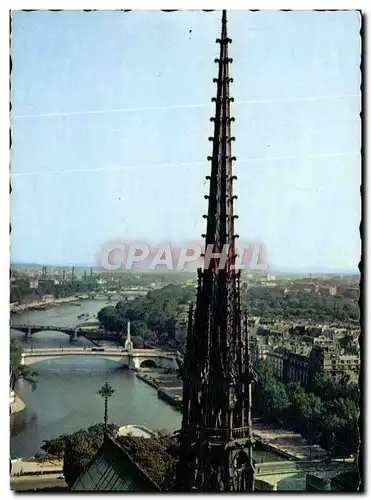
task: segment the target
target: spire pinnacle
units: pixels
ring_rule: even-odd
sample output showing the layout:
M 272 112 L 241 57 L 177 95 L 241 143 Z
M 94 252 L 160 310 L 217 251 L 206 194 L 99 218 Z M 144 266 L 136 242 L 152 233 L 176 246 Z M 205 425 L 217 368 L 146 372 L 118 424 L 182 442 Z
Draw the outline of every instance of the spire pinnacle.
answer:
M 125 349 L 129 351 L 133 349 L 133 344 L 131 340 L 130 325 L 130 321 L 128 321 L 127 324 L 127 337 L 125 343 Z
M 222 12 L 222 38 L 227 36 L 227 12 L 228 11 L 224 10 Z
M 233 174 L 233 162 L 236 158 L 232 156 L 231 143 L 234 139 L 231 133 L 231 124 L 234 120 L 230 111 L 230 103 L 234 101 L 230 94 L 230 84 L 233 80 L 229 75 L 229 64 L 234 61 L 228 56 L 228 44 L 233 41 L 227 36 L 227 12 L 223 9 L 222 20 L 222 28 L 221 37 L 215 41 L 220 44 L 220 57 L 214 60 L 218 65 L 218 78 L 213 78 L 217 86 L 216 97 L 211 98 L 215 105 L 215 115 L 210 119 L 214 124 L 214 136 L 210 138 L 213 143 L 212 156 L 207 157 L 211 164 L 211 174 L 207 178 L 210 182 L 209 194 L 207 198 L 209 201 L 207 218 L 206 245 L 214 245 L 214 252 L 220 252 L 227 246 L 229 250 L 228 257 L 231 265 L 235 258 L 235 243 L 233 202 L 236 197 L 233 194 L 233 182 L 236 178 Z M 210 266 L 214 267 L 217 261 L 210 261 Z
M 131 341 L 130 325 L 130 321 L 128 321 L 127 324 L 127 337 L 128 341 Z

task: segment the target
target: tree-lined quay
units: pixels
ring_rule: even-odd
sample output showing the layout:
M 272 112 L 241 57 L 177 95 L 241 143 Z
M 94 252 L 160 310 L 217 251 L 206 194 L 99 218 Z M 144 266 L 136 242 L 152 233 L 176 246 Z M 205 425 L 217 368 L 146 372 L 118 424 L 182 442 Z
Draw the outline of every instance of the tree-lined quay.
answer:
M 259 375 L 258 380 L 254 387 L 254 411 L 268 423 L 273 423 L 284 428 L 293 429 L 307 439 L 309 445 L 319 445 L 326 450 L 329 457 L 336 458 L 345 458 L 357 454 L 359 445 L 359 430 L 358 426 L 359 412 L 359 392 L 358 387 L 355 383 L 338 382 L 328 377 L 321 375 L 316 378 L 313 383 L 305 388 L 298 383 L 290 382 L 286 384 L 276 379 L 271 366 L 268 362 L 260 362 L 257 368 Z

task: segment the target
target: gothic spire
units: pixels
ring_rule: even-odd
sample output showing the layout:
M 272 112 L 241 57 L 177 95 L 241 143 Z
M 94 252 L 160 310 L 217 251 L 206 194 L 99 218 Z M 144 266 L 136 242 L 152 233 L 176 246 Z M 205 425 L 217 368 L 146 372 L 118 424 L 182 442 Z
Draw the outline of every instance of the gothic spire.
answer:
M 229 85 L 232 81 L 229 75 L 229 65 L 232 61 L 228 54 L 228 45 L 232 41 L 227 34 L 227 13 L 223 10 L 221 38 L 216 40 L 220 45 L 219 58 L 214 60 L 218 65 L 218 78 L 213 79 L 217 86 L 215 101 L 214 134 L 209 140 L 213 142 L 212 155 L 207 159 L 211 161 L 210 187 L 208 201 L 207 225 L 205 237 L 206 248 L 204 268 L 198 270 L 198 282 L 195 312 L 190 310 L 187 345 L 183 368 L 183 418 L 180 436 L 180 458 L 177 470 L 177 489 L 181 491 L 251 491 L 253 487 L 251 418 L 251 380 L 246 323 L 242 322 L 240 273 L 231 266 L 235 260 L 235 242 L 233 200 L 233 183 L 236 178 L 233 174 L 233 167 L 231 126 L 230 101 Z
M 223 10 L 222 21 L 222 30 L 221 37 L 216 40 L 220 47 L 220 56 L 214 60 L 218 65 L 218 77 L 213 80 L 217 85 L 216 97 L 211 98 L 215 104 L 215 116 L 210 119 L 214 124 L 214 136 L 208 139 L 213 143 L 212 156 L 207 157 L 211 164 L 211 175 L 206 177 L 210 182 L 210 189 L 208 197 L 207 231 L 205 237 L 205 244 L 214 246 L 215 252 L 222 252 L 224 244 L 229 247 L 230 258 L 233 258 L 235 246 L 233 202 L 237 196 L 233 196 L 233 182 L 236 178 L 233 174 L 233 162 L 236 158 L 232 156 L 231 143 L 234 139 L 231 134 L 231 124 L 234 120 L 230 111 L 230 103 L 234 101 L 230 95 L 229 86 L 233 80 L 229 75 L 229 64 L 233 62 L 228 53 L 228 46 L 232 41 L 227 35 L 227 13 Z M 212 261 L 210 265 L 215 265 L 216 261 Z

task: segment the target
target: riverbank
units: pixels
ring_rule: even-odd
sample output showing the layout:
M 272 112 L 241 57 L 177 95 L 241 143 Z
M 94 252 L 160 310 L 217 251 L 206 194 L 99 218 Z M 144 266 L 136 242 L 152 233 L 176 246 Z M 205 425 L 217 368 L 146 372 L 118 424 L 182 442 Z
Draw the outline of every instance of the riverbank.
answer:
M 15 459 L 11 461 L 12 465 L 11 477 L 20 476 L 32 475 L 49 474 L 59 474 L 63 472 L 63 460 L 54 459 L 54 460 L 40 461 L 36 459 Z
M 41 302 L 34 302 L 17 306 L 10 307 L 10 313 L 12 314 L 16 314 L 27 311 L 37 310 L 41 311 L 46 310 L 51 308 L 55 306 L 54 302 L 50 301 L 43 301 Z
M 67 303 L 78 302 L 80 298 L 73 296 L 75 297 L 69 297 L 57 299 L 52 299 L 36 301 L 24 304 L 18 305 L 10 305 L 10 313 L 18 313 L 30 310 L 45 310 L 53 307 L 56 305 Z
M 319 460 L 324 459 L 327 455 L 326 451 L 322 449 L 319 445 L 311 445 L 299 434 L 294 431 L 271 427 L 263 422 L 253 421 L 253 435 L 261 440 L 265 447 L 271 451 L 275 452 L 288 459 L 304 460 Z
M 10 391 L 10 397 L 9 395 L 10 403 L 10 411 L 11 415 L 17 414 L 18 413 L 24 410 L 26 406 L 22 399 L 13 391 Z
M 10 489 L 15 492 L 29 493 L 42 492 L 49 492 L 53 493 L 62 492 L 69 492 L 67 484 L 63 478 L 59 473 L 53 474 L 43 474 L 39 474 L 16 477 L 12 477 L 10 481 Z
M 157 390 L 158 397 L 166 402 L 176 409 L 181 411 L 182 407 L 182 390 L 183 392 L 182 381 L 178 377 L 176 372 L 162 369 L 146 369 L 136 373 L 136 377 L 143 381 Z

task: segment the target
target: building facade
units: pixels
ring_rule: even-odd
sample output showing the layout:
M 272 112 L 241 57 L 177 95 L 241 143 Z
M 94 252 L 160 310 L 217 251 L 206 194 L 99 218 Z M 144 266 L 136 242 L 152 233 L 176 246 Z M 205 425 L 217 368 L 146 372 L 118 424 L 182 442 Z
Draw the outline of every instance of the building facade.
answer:
M 303 385 L 307 385 L 310 379 L 309 372 L 309 359 L 307 355 L 291 352 L 284 348 L 279 347 L 268 352 L 266 358 L 273 368 L 274 374 L 278 379 L 284 382 L 297 382 Z

